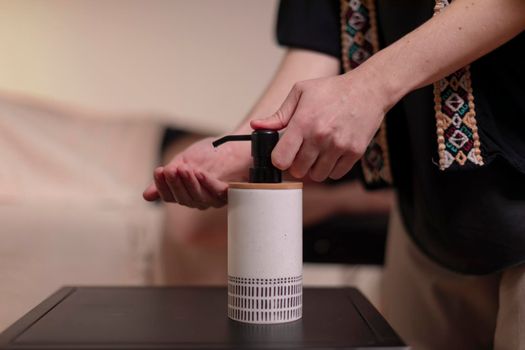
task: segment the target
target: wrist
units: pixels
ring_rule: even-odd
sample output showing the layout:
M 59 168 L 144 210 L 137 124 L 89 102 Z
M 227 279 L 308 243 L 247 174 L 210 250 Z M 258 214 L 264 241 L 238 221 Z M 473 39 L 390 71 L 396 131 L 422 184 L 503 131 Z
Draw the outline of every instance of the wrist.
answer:
M 250 142 L 229 142 L 231 143 L 226 143 L 220 146 L 220 150 L 223 155 L 223 169 L 221 178 L 222 178 L 228 181 L 233 180 L 237 181 L 242 180 L 248 180 L 248 172 L 251 162 L 251 155 Z M 236 131 L 234 134 L 238 134 Z
M 411 83 L 411 77 L 403 73 L 401 69 L 397 69 L 390 63 L 389 53 L 383 50 L 374 55 L 361 65 L 347 74 L 355 76 L 361 84 L 367 87 L 374 100 L 385 113 L 389 110 L 413 89 Z

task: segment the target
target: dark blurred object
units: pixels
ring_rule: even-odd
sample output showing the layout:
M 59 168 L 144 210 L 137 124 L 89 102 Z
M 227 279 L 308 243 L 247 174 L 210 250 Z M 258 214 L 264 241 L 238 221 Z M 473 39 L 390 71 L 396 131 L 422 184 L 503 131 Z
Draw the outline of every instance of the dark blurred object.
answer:
M 165 152 L 168 147 L 168 146 L 186 136 L 190 135 L 192 133 L 181 129 L 169 128 L 167 128 L 165 132 L 160 147 L 161 145 L 161 154 Z
M 370 215 L 358 215 L 354 216 L 346 215 L 339 215 L 328 219 L 318 224 L 309 226 L 304 228 L 303 241 L 303 259 L 305 262 L 328 263 L 363 264 L 382 265 L 384 262 L 384 256 L 386 236 L 388 220 L 388 215 L 382 214 L 372 214 Z
M 315 225 L 306 226 L 303 231 L 303 258 L 304 262 L 327 263 L 360 264 L 383 265 L 389 214 L 383 213 L 371 213 L 364 215 L 352 215 L 348 214 L 340 215 L 335 215 Z M 351 171 L 339 180 L 327 180 L 326 185 L 335 185 L 352 181 L 360 181 L 362 176 L 359 161 Z

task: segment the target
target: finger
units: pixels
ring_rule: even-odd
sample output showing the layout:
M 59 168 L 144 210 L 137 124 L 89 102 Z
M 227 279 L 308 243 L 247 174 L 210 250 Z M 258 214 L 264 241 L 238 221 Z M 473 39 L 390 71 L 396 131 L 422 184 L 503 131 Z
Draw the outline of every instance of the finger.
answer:
M 264 129 L 279 130 L 285 128 L 288 124 L 294 113 L 299 102 L 301 94 L 301 89 L 296 84 L 291 90 L 281 106 L 274 114 L 267 118 L 255 119 L 250 122 L 250 126 L 254 129 Z
M 356 162 L 358 158 L 356 156 L 350 155 L 345 155 L 340 158 L 337 162 L 335 166 L 329 176 L 332 179 L 337 180 L 341 178 L 349 172 L 352 168 Z
M 217 208 L 222 207 L 225 203 L 225 196 L 224 194 L 227 190 L 227 186 L 221 186 L 220 191 L 219 189 L 220 196 L 211 191 L 208 187 L 208 182 L 202 174 L 195 171 L 192 175 L 199 185 L 203 201 L 210 206 Z
M 207 207 L 202 203 L 198 197 L 198 193 L 193 189 L 192 181 L 188 168 L 182 165 L 177 169 L 178 173 L 182 186 L 185 190 L 188 198 L 189 198 L 189 202 L 186 202 L 185 205 L 193 208 L 204 209 Z
M 176 202 L 182 205 L 193 207 L 192 203 L 193 201 L 191 197 L 188 193 L 184 184 L 181 178 L 181 175 L 178 168 L 170 168 L 166 173 L 167 182 L 169 187 L 175 198 Z
M 187 190 L 190 195 L 196 203 L 196 207 L 200 209 L 205 209 L 211 206 L 215 206 L 220 205 L 219 200 L 211 196 L 201 185 L 193 170 L 187 169 L 184 173 L 185 182 Z
M 303 178 L 309 171 L 316 161 L 319 155 L 319 151 L 318 148 L 308 141 L 304 141 L 301 146 L 294 159 L 289 171 L 291 175 L 297 178 Z
M 154 182 L 153 182 L 144 190 L 143 194 L 143 198 L 148 201 L 154 201 L 160 198 L 160 195 Z
M 301 134 L 300 130 L 292 125 L 285 131 L 277 144 L 272 152 L 272 162 L 274 166 L 283 171 L 288 169 L 292 164 L 300 148 L 303 141 L 302 132 Z
M 176 202 L 176 200 L 172 193 L 172 192 L 167 183 L 166 178 L 164 173 L 165 169 L 162 167 L 158 167 L 154 172 L 154 179 L 156 187 L 162 200 L 166 202 Z
M 201 184 L 211 196 L 215 197 L 218 201 L 218 207 L 224 205 L 227 201 L 227 195 L 228 185 L 224 182 L 217 179 L 204 172 L 197 172 L 196 176 Z
M 341 153 L 336 152 L 328 150 L 330 151 L 325 151 L 321 153 L 317 160 L 310 170 L 309 174 L 311 179 L 318 182 L 324 181 L 332 172 L 341 156 Z
M 192 195 L 188 189 L 189 187 L 187 177 L 185 174 L 186 169 L 182 168 L 177 170 L 179 175 L 175 180 L 175 187 L 177 191 L 176 194 L 177 198 L 181 198 L 183 202 L 181 203 L 189 207 L 198 207 L 200 204 Z

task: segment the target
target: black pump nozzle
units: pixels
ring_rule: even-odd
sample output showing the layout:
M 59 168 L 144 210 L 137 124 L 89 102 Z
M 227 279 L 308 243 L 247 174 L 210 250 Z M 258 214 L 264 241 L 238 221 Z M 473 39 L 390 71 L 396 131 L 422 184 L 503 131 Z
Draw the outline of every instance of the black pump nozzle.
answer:
M 250 170 L 249 178 L 251 183 L 278 183 L 282 182 L 282 178 L 281 171 L 273 166 L 271 159 L 271 154 L 279 139 L 279 135 L 277 131 L 271 130 L 256 130 L 250 135 L 229 135 L 212 142 L 213 146 L 216 147 L 226 142 L 233 141 L 251 141 L 251 154 L 253 158 L 253 166 Z
M 251 141 L 253 136 L 249 135 L 228 135 L 214 141 L 212 144 L 215 148 L 223 144 L 224 143 L 232 141 Z

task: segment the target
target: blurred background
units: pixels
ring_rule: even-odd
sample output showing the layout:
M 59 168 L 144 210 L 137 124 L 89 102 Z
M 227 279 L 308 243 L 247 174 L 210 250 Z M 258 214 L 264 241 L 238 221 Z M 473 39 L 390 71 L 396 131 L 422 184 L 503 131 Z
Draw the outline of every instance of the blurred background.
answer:
M 274 31 L 278 2 L 274 0 L 103 0 L 0 0 L 0 248 L 0 331 L 63 285 L 223 285 L 226 280 L 225 209 L 202 211 L 177 206 L 146 203 L 141 195 L 157 165 L 203 135 L 214 135 L 230 130 L 245 116 L 274 74 L 285 51 L 276 45 Z M 344 206 L 348 198 L 361 200 L 367 195 L 350 174 L 344 182 L 312 186 L 305 195 L 305 285 L 357 285 L 377 306 L 389 199 L 388 195 L 374 199 L 384 203 L 377 211 L 365 213 Z M 321 213 L 310 204 L 320 202 L 337 203 L 333 210 Z M 167 129 L 178 136 L 162 144 Z

